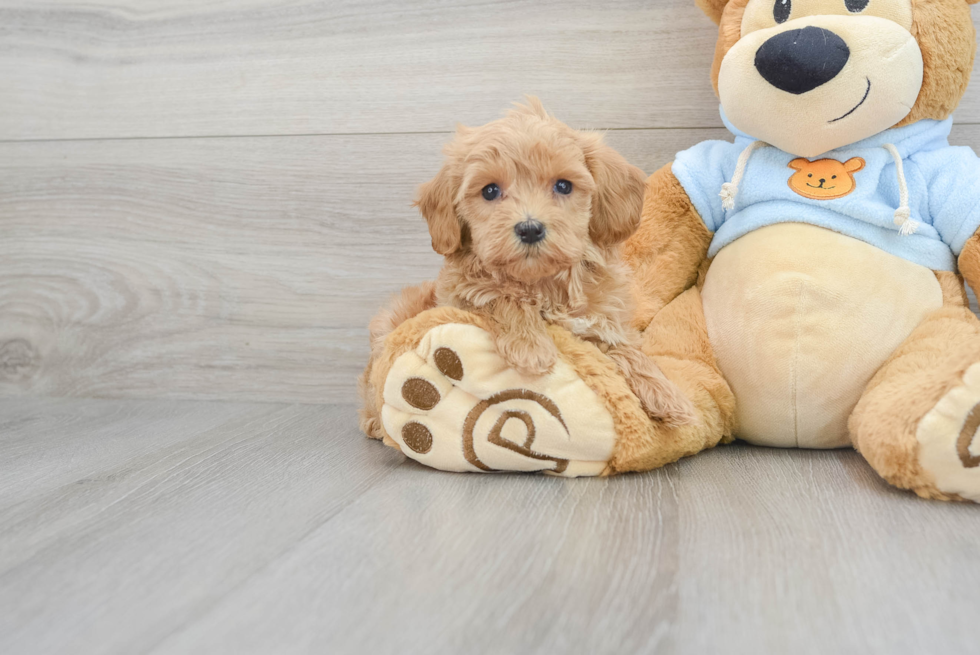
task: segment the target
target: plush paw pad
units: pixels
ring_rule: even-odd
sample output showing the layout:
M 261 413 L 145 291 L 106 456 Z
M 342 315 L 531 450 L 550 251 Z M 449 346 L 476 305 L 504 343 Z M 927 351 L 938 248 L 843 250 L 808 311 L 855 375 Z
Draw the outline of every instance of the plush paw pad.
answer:
M 975 364 L 965 372 L 962 384 L 950 390 L 920 423 L 917 432 L 920 465 L 934 477 L 937 488 L 946 493 L 956 494 L 967 499 L 980 503 L 980 364 Z
M 561 360 L 548 375 L 526 377 L 509 367 L 496 351 L 489 333 L 473 325 L 448 324 L 429 331 L 416 348 L 397 359 L 386 379 L 382 420 L 386 431 L 407 456 L 436 469 L 464 472 L 514 471 L 551 473 L 566 476 L 599 475 L 612 455 L 616 437 L 612 417 L 597 395 Z

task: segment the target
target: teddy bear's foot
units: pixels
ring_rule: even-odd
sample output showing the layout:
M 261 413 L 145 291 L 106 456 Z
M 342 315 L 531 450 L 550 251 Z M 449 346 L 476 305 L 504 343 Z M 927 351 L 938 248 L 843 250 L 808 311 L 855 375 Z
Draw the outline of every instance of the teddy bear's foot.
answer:
M 962 384 L 949 390 L 938 403 L 921 421 L 916 432 L 919 464 L 934 480 L 934 484 L 941 492 L 980 503 L 980 362 L 970 367 L 964 375 Z
M 385 432 L 404 454 L 422 464 L 445 471 L 468 472 L 514 471 L 547 473 L 571 477 L 600 475 L 606 470 L 617 440 L 613 417 L 597 395 L 564 359 L 559 359 L 549 374 L 527 377 L 512 369 L 497 352 L 489 334 L 475 325 L 450 323 L 429 330 L 414 349 L 409 350 L 395 360 L 384 382 L 381 418 Z
M 925 499 L 980 501 L 980 322 L 967 306 L 961 284 L 954 278 L 944 288 L 944 306 L 929 315 L 879 370 L 872 379 L 850 418 L 849 427 L 854 445 L 883 478 L 897 487 L 909 489 Z

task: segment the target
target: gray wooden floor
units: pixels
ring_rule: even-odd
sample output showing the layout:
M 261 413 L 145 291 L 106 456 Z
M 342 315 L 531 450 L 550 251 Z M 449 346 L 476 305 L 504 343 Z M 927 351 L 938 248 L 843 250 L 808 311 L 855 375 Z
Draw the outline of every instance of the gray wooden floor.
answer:
M 536 653 L 980 653 L 980 508 L 924 502 L 884 485 L 854 452 L 811 453 L 727 447 L 648 475 L 606 480 L 457 476 L 424 469 L 356 433 L 354 378 L 367 357 L 367 321 L 388 294 L 435 275 L 441 262 L 411 201 L 416 187 L 435 173 L 455 122 L 483 124 L 528 92 L 573 126 L 608 130 L 608 142 L 649 173 L 701 140 L 725 138 L 709 77 L 717 29 L 689 0 L 208 0 L 0 0 L 0 655 L 184 653 Z M 973 84 L 957 113 L 952 142 L 980 149 L 980 84 Z
M 522 476 L 468 476 L 431 472 L 356 433 L 354 407 L 202 402 L 77 400 L 0 400 L 0 649 L 1 653 L 630 653 L 976 653 L 980 581 L 980 514 L 975 507 L 922 501 L 884 485 L 854 452 L 782 451 L 736 446 L 722 448 L 654 473 L 607 480 L 567 480 Z

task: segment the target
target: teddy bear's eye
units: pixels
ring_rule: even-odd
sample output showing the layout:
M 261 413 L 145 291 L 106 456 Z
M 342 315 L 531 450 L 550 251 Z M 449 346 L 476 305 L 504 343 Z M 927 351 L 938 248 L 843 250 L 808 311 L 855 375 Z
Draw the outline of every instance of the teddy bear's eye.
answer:
M 837 179 L 837 177 L 838 176 L 834 175 L 832 177 L 833 180 Z
M 776 23 L 780 24 L 784 23 L 789 19 L 792 9 L 792 0 L 775 0 L 775 3 L 773 13 Z M 851 2 L 859 1 L 861 0 L 846 0 L 850 3 Z M 865 4 L 867 4 L 867 0 L 865 0 Z
M 848 11 L 852 13 L 859 13 L 865 10 L 869 4 L 870 0 L 845 0 L 845 5 Z
M 808 174 L 808 178 L 812 178 L 813 176 L 812 172 L 811 174 Z

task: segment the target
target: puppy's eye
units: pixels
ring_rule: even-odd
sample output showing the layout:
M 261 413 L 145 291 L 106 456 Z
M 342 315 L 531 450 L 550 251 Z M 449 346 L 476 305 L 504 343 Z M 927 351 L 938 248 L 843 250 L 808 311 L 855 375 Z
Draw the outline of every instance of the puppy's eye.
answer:
M 557 181 L 554 187 L 554 191 L 559 194 L 564 195 L 568 195 L 572 193 L 573 187 L 572 183 L 570 181 L 561 179 Z
M 493 183 L 486 186 L 482 189 L 482 195 L 485 200 L 490 201 L 495 200 L 500 197 L 501 193 L 500 187 L 497 184 Z
M 773 13 L 776 23 L 780 24 L 784 23 L 789 19 L 792 9 L 792 0 L 775 0 L 775 3 Z M 848 0 L 848 2 L 852 2 L 856 0 Z M 868 2 L 865 0 L 865 4 Z
M 865 10 L 869 4 L 870 0 L 845 0 L 845 5 L 848 11 L 852 13 L 859 13 Z

